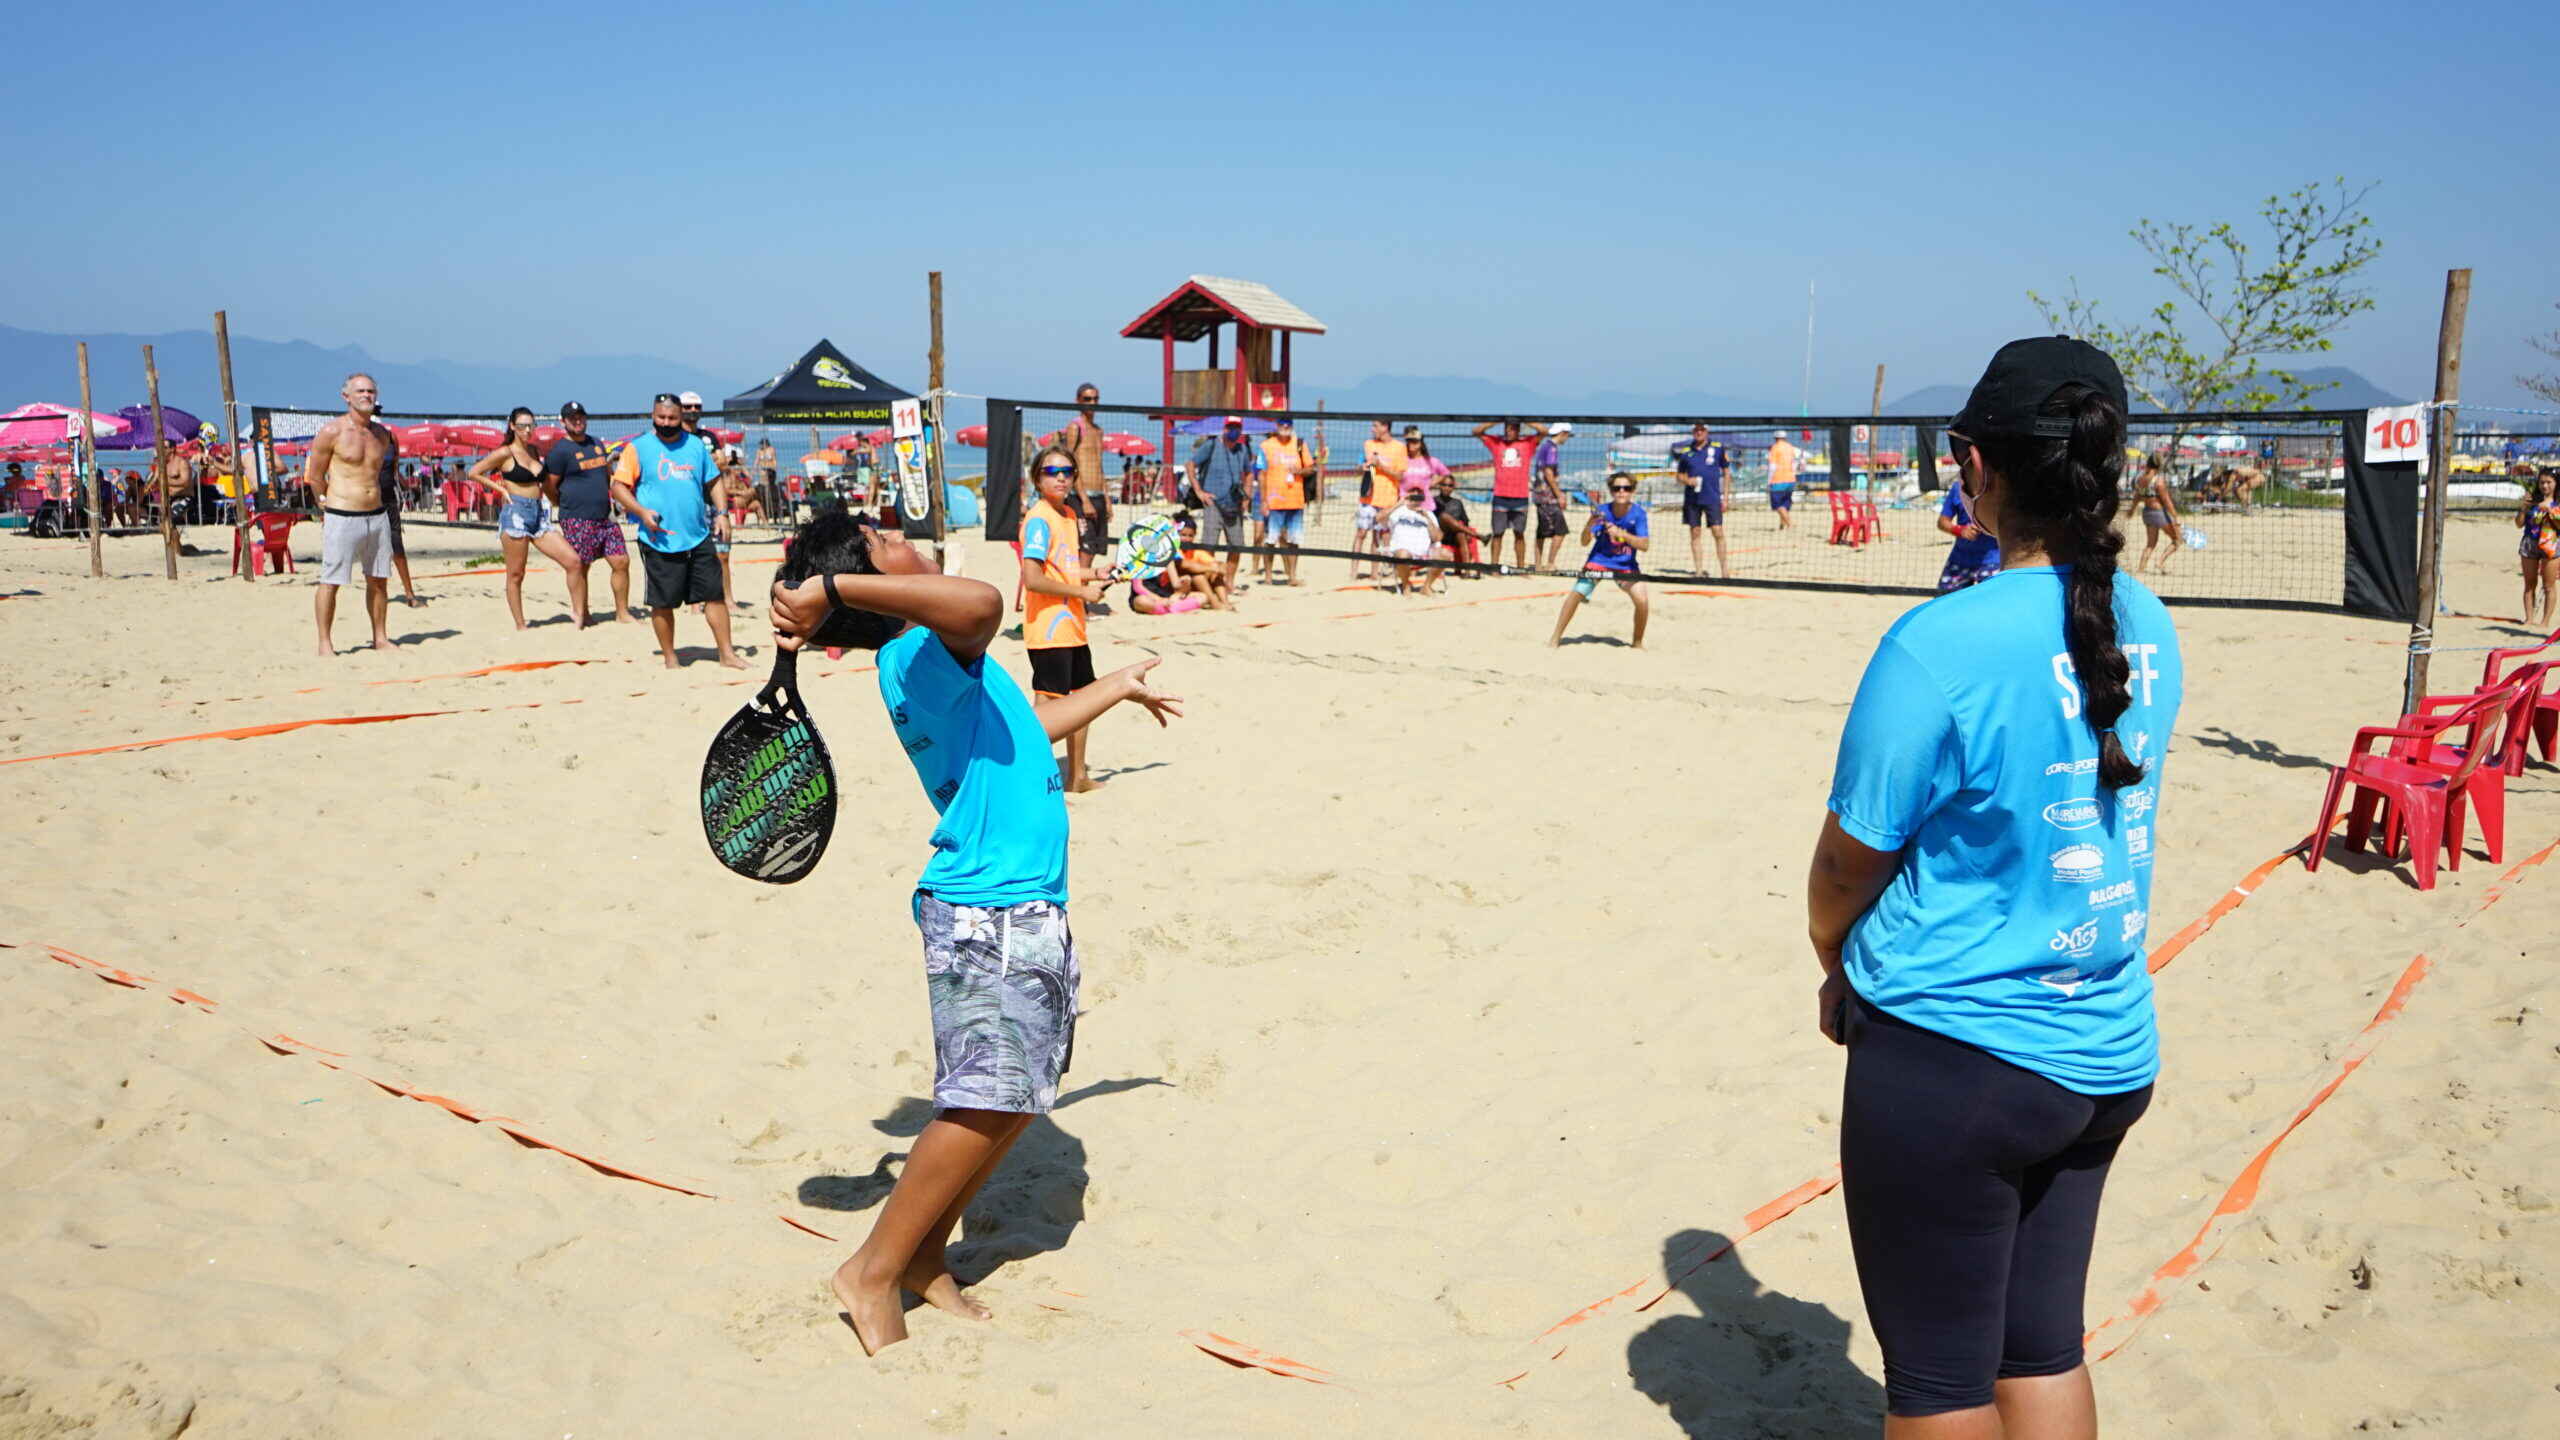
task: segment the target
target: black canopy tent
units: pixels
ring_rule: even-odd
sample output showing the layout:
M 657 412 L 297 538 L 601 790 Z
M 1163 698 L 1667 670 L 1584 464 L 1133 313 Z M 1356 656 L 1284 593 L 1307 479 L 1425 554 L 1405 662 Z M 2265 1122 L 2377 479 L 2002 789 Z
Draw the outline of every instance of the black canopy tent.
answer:
M 916 398 L 913 393 L 884 380 L 849 358 L 823 338 L 790 367 L 762 385 L 726 399 L 719 408 L 723 419 L 743 424 L 889 424 L 891 402 Z

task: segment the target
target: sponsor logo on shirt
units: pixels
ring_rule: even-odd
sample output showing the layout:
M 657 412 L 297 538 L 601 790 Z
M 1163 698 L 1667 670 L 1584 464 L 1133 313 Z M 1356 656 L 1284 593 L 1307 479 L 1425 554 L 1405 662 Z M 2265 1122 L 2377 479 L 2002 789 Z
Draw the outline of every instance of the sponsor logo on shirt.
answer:
M 2049 942 L 2049 949 L 2074 959 L 2082 958 L 2092 953 L 2097 943 L 2100 928 L 2097 920 L 2092 918 L 2073 928 L 2065 930 L 2058 929 Z M 2077 972 L 2065 971 L 2064 975 L 2069 976 Z
M 2138 764 L 2144 760 L 2151 743 L 2151 737 L 2147 731 L 2137 731 L 2133 735 L 2127 748 L 2129 757 Z
M 2129 902 L 2135 897 L 2136 883 L 2129 879 L 2090 889 L 2088 902 L 2093 909 L 2102 909 Z
M 2085 843 L 2076 843 L 2053 852 L 2049 858 L 2054 879 L 2069 882 L 2086 882 L 2099 879 L 2105 868 L 2105 854 L 2097 845 Z
M 2149 814 L 2157 804 L 2153 789 L 2145 788 L 2122 793 L 2119 800 L 2120 807 L 2128 818 L 2139 819 Z
M 2147 910 L 2135 909 L 2127 912 L 2121 919 L 2121 942 L 2129 945 L 2139 943 L 2147 928 Z
M 2132 863 L 2138 866 L 2147 866 L 2152 863 L 2151 828 L 2146 825 L 2128 826 L 2126 833 L 2127 851 Z
M 2090 828 L 2099 822 L 2100 812 L 2095 799 L 2075 798 L 2055 802 L 2045 807 L 2042 813 L 2046 822 L 2064 831 L 2076 831 Z
M 2058 775 L 2081 775 L 2094 773 L 2098 762 L 2093 758 L 2082 760 L 2070 760 L 2053 762 L 2047 766 L 2044 773 L 2048 776 Z

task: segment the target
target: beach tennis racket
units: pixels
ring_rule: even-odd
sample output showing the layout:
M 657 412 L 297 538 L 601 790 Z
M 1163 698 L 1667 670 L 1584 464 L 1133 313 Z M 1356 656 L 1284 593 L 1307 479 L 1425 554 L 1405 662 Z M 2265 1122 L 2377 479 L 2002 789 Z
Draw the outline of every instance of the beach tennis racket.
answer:
M 1147 579 L 1165 570 L 1173 561 L 1179 546 L 1179 536 L 1174 522 L 1164 516 L 1153 516 L 1134 522 L 1123 538 L 1115 558 L 1115 568 L 1122 577 L 1130 579 Z
M 724 724 L 707 753 L 701 773 L 700 796 L 704 836 L 716 858 L 736 874 L 769 883 L 790 884 L 810 874 L 825 851 L 836 818 L 837 790 L 831 759 L 796 686 L 796 651 L 777 648 L 773 672 L 766 686 Z

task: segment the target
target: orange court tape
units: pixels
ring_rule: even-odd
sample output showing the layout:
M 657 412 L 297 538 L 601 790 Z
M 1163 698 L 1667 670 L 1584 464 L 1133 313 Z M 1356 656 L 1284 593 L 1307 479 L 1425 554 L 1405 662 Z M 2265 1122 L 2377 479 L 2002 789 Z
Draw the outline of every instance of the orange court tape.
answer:
M 1207 1330 L 1183 1330 L 1179 1336 L 1205 1352 L 1238 1367 L 1260 1369 L 1276 1375 L 1321 1384 L 1338 1384 L 1338 1378 L 1331 1372 Z
M 68 751 L 0 759 L 0 766 L 140 750 L 196 741 L 257 738 L 317 727 L 364 725 L 461 714 L 491 713 L 560 704 L 582 703 L 584 696 L 561 700 L 372 715 L 323 717 L 132 741 Z
M 2188 1244 L 2158 1268 L 2123 1310 L 2089 1332 L 2083 1344 L 2092 1349 L 2113 1331 L 2117 1338 L 2095 1357 L 2106 1360 L 2128 1346 L 2148 1317 L 2165 1303 L 2167 1285 L 2185 1278 L 2217 1255 L 2227 1242 L 2235 1221 L 2255 1206 L 2268 1165 L 2278 1148 L 2368 1059 L 2382 1038 L 2382 1027 L 2402 1014 L 2410 995 L 2434 968 L 2422 951 L 2405 967 L 2372 1019 L 2360 1030 L 2311 1096 L 2241 1170 Z M 2472 914 L 2459 922 L 2458 929 L 2499 901 L 2526 872 L 2544 863 L 2560 846 L 2559 839 L 2502 873 Z
M 241 1025 L 254 1039 L 279 1055 L 300 1055 L 330 1069 L 344 1071 L 389 1094 L 433 1106 L 470 1123 L 488 1123 L 528 1147 L 549 1150 L 579 1162 L 601 1173 L 699 1198 L 718 1199 L 709 1190 L 647 1174 L 560 1144 L 526 1128 L 520 1121 L 359 1069 L 344 1053 L 309 1044 L 280 1033 L 269 1035 Z M 57 946 L 43 946 L 40 951 L 53 960 L 120 986 L 141 990 L 161 988 L 168 997 L 212 1014 L 218 1004 L 191 990 L 160 986 L 157 982 Z M 0 948 L 36 948 L 0 941 Z

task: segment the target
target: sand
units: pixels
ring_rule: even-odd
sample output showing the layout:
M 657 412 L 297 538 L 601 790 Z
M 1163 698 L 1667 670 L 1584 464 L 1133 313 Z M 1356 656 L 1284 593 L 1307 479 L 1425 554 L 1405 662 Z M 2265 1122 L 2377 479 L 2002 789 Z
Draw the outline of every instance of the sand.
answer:
M 0 536 L 0 758 L 322 716 L 461 712 L 0 767 L 14 881 L 0 901 L 0 1282 L 0 1435 L 1861 1435 L 1882 1396 L 1836 1195 L 1814 1195 L 1709 1265 L 1693 1258 L 1832 1162 L 1840 1054 L 1815 1033 L 1800 883 L 1846 701 L 1873 638 L 1909 600 L 1769 591 L 1660 594 L 1648 650 L 1625 650 L 1626 608 L 1605 592 L 1561 651 L 1544 650 L 1556 581 L 1458 582 L 1445 604 L 1338 590 L 1341 562 L 1311 562 L 1307 589 L 1254 588 L 1242 614 L 1100 622 L 1103 664 L 1156 653 L 1192 715 L 1173 730 L 1114 714 L 1092 741 L 1107 787 L 1075 801 L 1074 892 L 1088 1006 L 1065 1106 L 1033 1127 L 954 1250 L 999 1318 L 983 1327 L 919 1312 L 913 1342 L 866 1361 L 824 1294 L 825 1274 L 862 1234 L 924 1116 L 932 1060 L 907 899 L 930 818 L 855 655 L 802 670 L 846 791 L 834 847 L 809 882 L 777 890 L 726 875 L 699 840 L 692 789 L 703 745 L 748 689 L 707 661 L 660 670 L 640 625 L 575 632 L 539 559 L 518 633 L 490 575 L 428 579 L 425 609 L 393 608 L 396 652 L 311 657 L 308 528 L 301 577 L 247 587 L 199 557 L 170 585 L 152 540 L 114 541 L 102 583 L 79 546 Z M 2514 787 L 2506 867 L 2473 855 L 2430 894 L 2373 861 L 2280 866 L 2160 975 L 2167 1075 L 2116 1169 L 2089 1282 L 2092 1325 L 2120 1312 L 2335 1068 L 2417 953 L 2433 962 L 2363 1064 L 2269 1161 L 2250 1207 L 2095 1375 L 2112 1433 L 2151 1436 L 2542 1435 L 2560 1425 L 2560 1130 L 2552 1126 L 2560 863 L 2523 872 L 2484 910 L 2499 875 L 2560 837 L 2560 789 L 2540 766 Z M 2164 939 L 2308 828 L 2328 760 L 2397 707 L 2400 629 L 2331 615 L 2179 609 L 2190 687 L 2167 778 L 2152 935 Z M 2510 535 L 2458 525 L 2447 594 L 2461 611 L 2513 613 Z M 362 1077 L 418 1090 L 699 1196 L 610 1175 Z M 496 548 L 485 534 L 410 528 L 422 576 Z M 1212 1358 L 1209 1334 L 1316 1368 L 1314 1383 Z M 133 989 L 51 958 L 48 944 L 149 979 Z M 2492 644 L 2518 627 L 2466 618 L 2443 643 Z M 2441 656 L 2439 689 L 2477 676 L 2469 653 Z M 274 1051 L 277 1033 L 347 1057 Z M 468 676 L 508 661 L 593 662 Z

